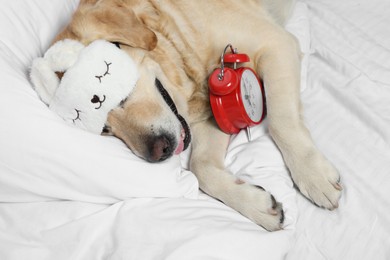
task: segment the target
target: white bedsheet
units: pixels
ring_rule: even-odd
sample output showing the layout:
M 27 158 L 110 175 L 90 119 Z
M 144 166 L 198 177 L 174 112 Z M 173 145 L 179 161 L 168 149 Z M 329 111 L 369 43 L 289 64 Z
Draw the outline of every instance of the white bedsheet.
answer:
M 27 80 L 27 64 L 35 56 L 43 53 L 51 39 L 70 16 L 78 0 L 20 0 L 5 2 L 0 12 L 0 75 L 4 80 L 0 84 L 2 92 L 11 94 L 0 98 L 0 178 L 0 259 L 80 259 L 84 260 L 109 259 L 179 259 L 235 259 L 390 259 L 390 118 L 390 30 L 390 3 L 386 0 L 361 1 L 351 0 L 300 0 L 288 27 L 300 40 L 304 56 L 302 74 L 302 95 L 307 123 L 318 146 L 341 172 L 344 190 L 339 209 L 332 212 L 316 208 L 295 192 L 279 152 L 267 133 L 266 122 L 252 130 L 254 142 L 247 143 L 245 131 L 232 138 L 226 162 L 233 173 L 272 192 L 279 201 L 283 202 L 286 213 L 285 230 L 269 233 L 226 206 L 196 191 L 196 182 L 190 172 L 181 169 L 180 164 L 185 168 L 187 156 L 177 157 L 162 165 L 147 166 L 130 155 L 120 142 L 66 128 L 40 105 Z M 94 157 L 90 154 L 87 159 L 88 164 L 80 168 L 75 164 L 71 153 L 65 162 L 40 148 L 35 152 L 23 142 L 31 140 L 29 132 L 13 128 L 24 127 L 39 138 L 38 131 L 40 127 L 45 135 L 50 134 L 43 126 L 33 126 L 34 122 L 46 120 L 51 127 L 73 136 L 100 151 L 107 145 L 110 152 L 109 159 L 122 164 L 118 171 L 105 171 L 97 167 L 87 170 Z M 149 176 L 135 184 L 125 173 L 129 169 L 146 167 Z M 44 167 L 30 161 L 35 158 L 43 155 L 54 160 Z M 34 108 L 23 118 L 21 99 Z M 44 145 L 48 149 L 56 149 L 48 144 L 57 137 L 51 135 Z M 19 169 L 13 176 L 8 164 Z M 109 181 L 111 173 L 122 181 Z M 16 107 L 8 108 L 3 105 L 13 103 Z M 142 188 L 154 188 L 149 193 Z M 55 165 L 63 167 L 55 172 Z M 83 153 L 78 151 L 77 156 L 82 157 Z M 13 88 L 11 93 L 3 90 Z M 164 174 L 165 178 L 155 174 Z
M 346 0 L 342 1 L 317 0 L 313 1 L 306 0 L 310 12 L 311 37 L 311 54 L 309 60 L 307 88 L 302 94 L 304 100 L 306 121 L 318 146 L 340 171 L 344 188 L 339 210 L 328 212 L 315 208 L 300 196 L 298 200 L 299 210 L 299 218 L 295 232 L 296 242 L 290 251 L 288 259 L 390 259 L 390 29 L 390 2 L 385 0 L 363 1 Z

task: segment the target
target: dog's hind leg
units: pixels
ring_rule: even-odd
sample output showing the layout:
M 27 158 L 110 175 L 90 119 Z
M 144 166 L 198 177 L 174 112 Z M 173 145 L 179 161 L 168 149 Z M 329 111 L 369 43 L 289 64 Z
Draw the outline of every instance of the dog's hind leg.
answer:
M 221 201 L 227 205 L 266 229 L 271 231 L 281 229 L 284 217 L 281 203 L 277 203 L 273 196 L 259 187 L 248 184 L 241 181 L 225 169 L 224 162 L 227 147 L 229 140 L 229 136 L 220 131 L 213 118 L 208 120 L 192 125 L 193 139 L 190 167 L 197 177 L 202 190 L 211 196 Z
M 339 198 L 341 194 L 341 187 L 339 184 L 339 175 L 335 168 L 330 164 L 314 145 L 309 132 L 305 126 L 301 114 L 300 91 L 300 53 L 298 45 L 294 37 L 280 28 L 271 25 L 271 29 L 267 31 L 269 40 L 263 48 L 256 55 L 257 59 L 256 63 L 257 69 L 264 81 L 267 101 L 267 109 L 269 124 L 269 130 L 271 135 L 283 154 L 284 159 L 290 171 L 292 177 L 296 185 L 303 194 L 319 206 L 329 209 L 333 209 L 337 207 Z

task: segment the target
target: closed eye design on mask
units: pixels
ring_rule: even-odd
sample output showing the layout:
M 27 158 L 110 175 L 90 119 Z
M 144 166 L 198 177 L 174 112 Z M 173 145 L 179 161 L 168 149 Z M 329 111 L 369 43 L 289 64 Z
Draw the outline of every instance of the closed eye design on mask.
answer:
M 104 61 L 104 62 L 106 65 L 106 72 L 99 76 L 100 75 L 96 75 L 95 78 L 96 78 L 100 81 L 98 82 L 101 83 L 102 78 L 106 76 L 106 75 L 110 75 L 109 71 L 111 63 Z
M 80 120 L 81 122 L 80 115 L 81 111 L 77 109 L 73 109 L 76 111 L 76 117 L 73 119 L 72 120 L 74 124 L 76 120 Z

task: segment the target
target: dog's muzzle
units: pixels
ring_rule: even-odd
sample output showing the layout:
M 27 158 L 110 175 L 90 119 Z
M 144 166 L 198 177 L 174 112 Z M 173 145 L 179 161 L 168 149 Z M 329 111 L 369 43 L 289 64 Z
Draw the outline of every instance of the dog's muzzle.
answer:
M 181 140 L 179 140 L 179 144 L 182 141 L 184 146 L 182 150 L 183 151 L 187 149 L 191 141 L 191 135 L 188 123 L 186 121 L 178 112 L 177 108 L 173 100 L 166 89 L 163 86 L 160 81 L 156 78 L 155 84 L 161 95 L 166 103 L 177 118 L 181 124 L 182 128 L 182 136 L 178 138 L 184 138 Z M 149 161 L 154 162 L 162 161 L 168 158 L 173 154 L 172 143 L 172 138 L 169 136 L 162 135 L 164 136 L 157 137 L 153 143 L 149 145 L 150 147 L 150 155 L 148 159 Z

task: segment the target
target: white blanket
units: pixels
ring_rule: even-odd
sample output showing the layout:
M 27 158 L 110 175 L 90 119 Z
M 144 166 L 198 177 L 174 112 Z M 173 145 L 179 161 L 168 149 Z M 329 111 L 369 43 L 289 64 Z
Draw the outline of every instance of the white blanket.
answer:
M 39 100 L 28 81 L 28 67 L 34 57 L 40 56 L 48 47 L 52 38 L 69 19 L 77 4 L 77 0 L 22 0 L 18 1 L 4 1 L 0 10 L 0 119 L 0 235 L 0 259 L 136 259 L 206 259 L 390 259 L 390 245 L 390 179 L 388 174 L 390 167 L 390 58 L 390 34 L 388 30 L 390 3 L 386 0 L 375 0 L 368 2 L 325 0 L 299 1 L 288 27 L 299 38 L 304 55 L 302 74 L 302 97 L 304 102 L 306 120 L 319 147 L 341 172 L 344 190 L 339 209 L 332 212 L 317 208 L 298 195 L 294 188 L 279 152 L 267 133 L 267 122 L 252 130 L 253 141 L 248 144 L 245 132 L 232 137 L 225 163 L 233 173 L 272 192 L 283 204 L 286 214 L 285 229 L 271 234 L 221 203 L 199 192 L 196 179 L 186 168 L 188 153 L 160 164 L 148 164 L 137 158 L 118 139 L 94 135 L 68 126 Z
M 300 196 L 298 201 L 299 209 L 299 216 L 296 233 L 296 242 L 290 251 L 288 259 L 390 259 L 390 29 L 390 2 L 386 0 L 360 1 L 348 0 L 339 1 L 332 0 L 307 0 L 311 30 L 311 54 L 309 60 L 307 88 L 302 94 L 304 102 L 306 121 L 318 146 L 340 171 L 344 188 L 339 210 L 328 212 L 315 208 Z

